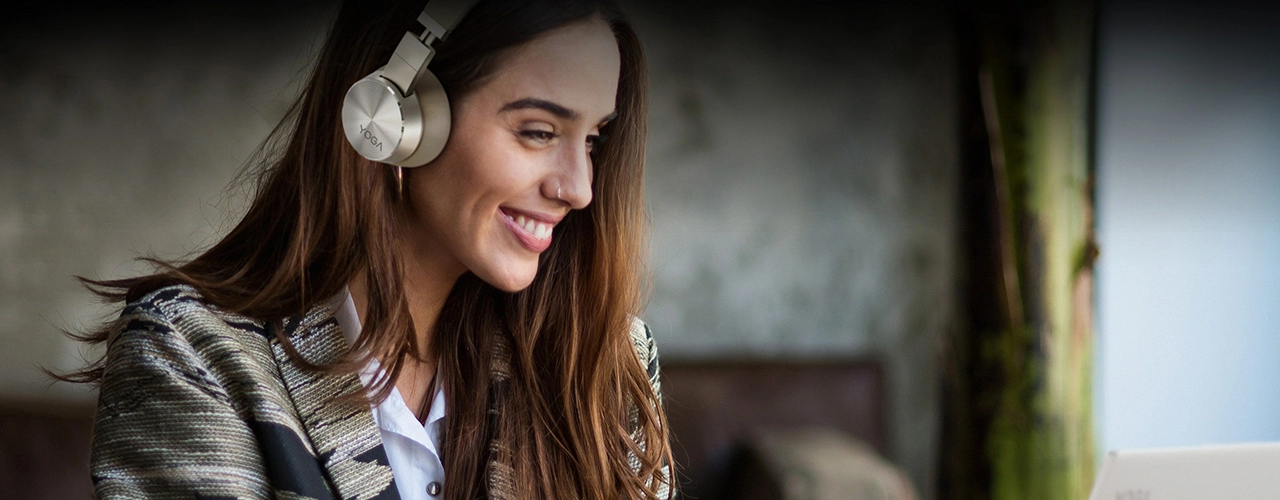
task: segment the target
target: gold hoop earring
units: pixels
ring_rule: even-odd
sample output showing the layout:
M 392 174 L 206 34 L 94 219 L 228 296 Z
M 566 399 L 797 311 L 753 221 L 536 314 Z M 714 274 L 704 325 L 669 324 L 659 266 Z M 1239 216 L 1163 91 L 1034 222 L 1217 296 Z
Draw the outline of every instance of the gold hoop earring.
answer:
M 403 200 L 403 167 L 399 166 L 394 166 L 394 173 L 396 181 L 397 193 L 397 200 Z

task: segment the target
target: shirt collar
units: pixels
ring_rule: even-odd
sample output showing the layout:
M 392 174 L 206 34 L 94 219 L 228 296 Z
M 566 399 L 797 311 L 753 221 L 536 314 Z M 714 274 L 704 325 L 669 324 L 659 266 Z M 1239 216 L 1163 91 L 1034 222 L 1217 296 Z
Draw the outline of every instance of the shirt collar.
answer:
M 340 301 L 335 311 L 334 316 L 347 342 L 349 347 L 354 346 L 362 330 L 362 326 L 351 293 L 345 284 L 336 301 Z M 445 417 L 446 410 L 443 384 L 437 383 L 436 392 L 432 400 L 432 404 L 427 413 L 426 423 L 430 424 Z M 377 360 L 371 357 L 368 366 L 362 371 L 361 376 L 362 381 L 367 387 L 381 368 Z M 443 376 L 437 363 L 437 378 Z
M 342 290 L 337 298 L 341 301 L 336 309 L 334 316 L 340 327 L 349 346 L 354 346 L 361 330 L 361 324 L 357 314 L 354 302 L 348 287 L 344 285 Z

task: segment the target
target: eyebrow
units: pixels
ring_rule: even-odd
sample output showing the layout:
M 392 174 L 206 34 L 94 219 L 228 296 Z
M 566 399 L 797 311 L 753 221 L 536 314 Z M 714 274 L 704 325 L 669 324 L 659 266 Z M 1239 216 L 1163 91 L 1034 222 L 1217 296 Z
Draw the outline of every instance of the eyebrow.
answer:
M 499 113 L 516 110 L 533 109 L 539 109 L 544 110 L 564 119 L 577 120 L 581 118 L 581 113 L 554 102 L 542 99 L 534 98 L 524 98 L 504 104 L 499 110 Z M 607 122 L 613 119 L 617 116 L 617 112 L 614 111 L 600 121 Z

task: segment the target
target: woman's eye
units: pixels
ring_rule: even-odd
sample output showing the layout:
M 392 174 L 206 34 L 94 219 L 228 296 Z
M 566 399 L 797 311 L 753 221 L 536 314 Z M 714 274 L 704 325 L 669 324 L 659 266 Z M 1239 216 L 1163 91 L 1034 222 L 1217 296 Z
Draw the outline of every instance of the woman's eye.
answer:
M 520 132 L 520 136 L 541 142 L 548 142 L 557 136 L 553 132 L 542 130 L 523 130 Z

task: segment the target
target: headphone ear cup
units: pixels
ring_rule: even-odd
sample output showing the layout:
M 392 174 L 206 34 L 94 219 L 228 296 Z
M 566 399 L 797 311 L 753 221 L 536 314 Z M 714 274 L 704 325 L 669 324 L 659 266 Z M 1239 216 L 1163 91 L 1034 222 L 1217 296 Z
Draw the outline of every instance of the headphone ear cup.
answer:
M 419 79 L 409 99 L 416 98 L 420 112 L 421 138 L 416 149 L 404 160 L 396 164 L 405 167 L 416 167 L 424 165 L 435 159 L 444 148 L 449 138 L 451 127 L 451 110 L 447 96 L 438 78 L 427 70 Z
M 351 145 L 361 156 L 373 161 L 394 164 L 398 164 L 417 150 L 421 135 L 421 112 L 418 101 L 414 96 L 404 97 L 393 83 L 374 73 L 354 83 L 344 98 L 341 114 L 344 134 Z

